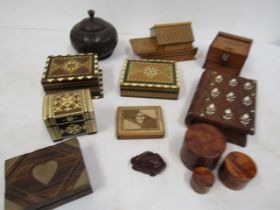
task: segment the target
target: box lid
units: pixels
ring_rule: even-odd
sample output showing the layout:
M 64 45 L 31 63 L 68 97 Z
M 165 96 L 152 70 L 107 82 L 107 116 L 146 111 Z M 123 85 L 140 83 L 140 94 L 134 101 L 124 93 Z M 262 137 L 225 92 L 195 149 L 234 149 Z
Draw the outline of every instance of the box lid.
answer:
M 86 54 L 67 55 L 63 56 L 61 55 L 55 56 L 49 56 L 46 63 L 44 72 L 41 81 L 43 85 L 48 84 L 60 82 L 75 81 L 90 80 L 94 79 L 98 77 L 98 55 L 91 53 Z
M 230 129 L 238 133 L 247 134 L 254 134 L 255 130 L 256 89 L 257 84 L 255 80 L 248 79 L 240 77 L 236 77 L 211 71 L 205 71 L 202 76 L 188 113 L 187 121 L 191 121 L 195 119 L 204 122 L 215 125 L 219 127 Z
M 249 53 L 251 45 L 253 41 L 252 39 L 247 38 L 231 34 L 223 32 L 219 32 L 212 44 L 212 47 L 225 51 L 226 51 L 247 57 Z
M 43 119 L 45 122 L 46 126 L 54 126 L 58 124 L 69 123 L 69 122 L 85 120 L 94 119 L 93 112 L 93 108 L 90 91 L 89 89 L 81 89 L 77 90 L 62 92 L 53 94 L 49 94 L 45 95 L 43 105 Z
M 175 61 L 159 60 L 149 60 L 143 59 L 141 60 L 125 60 L 122 71 L 121 76 L 121 87 L 144 88 L 152 90 L 154 89 L 179 90 L 180 86 L 180 77 L 178 67 Z
M 158 24 L 151 28 L 151 32 L 152 36 L 154 36 L 157 41 L 158 45 L 164 45 L 175 44 L 193 42 L 194 38 L 191 26 L 191 22 L 179 22 L 181 23 L 162 24 Z

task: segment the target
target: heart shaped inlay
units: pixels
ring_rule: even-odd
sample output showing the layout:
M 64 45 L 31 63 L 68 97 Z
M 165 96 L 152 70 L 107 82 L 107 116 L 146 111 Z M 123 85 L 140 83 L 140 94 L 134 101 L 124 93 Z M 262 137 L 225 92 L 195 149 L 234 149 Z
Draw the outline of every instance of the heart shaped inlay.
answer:
M 48 185 L 50 181 L 55 174 L 58 167 L 58 165 L 56 161 L 48 161 L 48 162 L 36 165 L 33 169 L 32 171 L 32 175 L 36 180 L 45 185 Z

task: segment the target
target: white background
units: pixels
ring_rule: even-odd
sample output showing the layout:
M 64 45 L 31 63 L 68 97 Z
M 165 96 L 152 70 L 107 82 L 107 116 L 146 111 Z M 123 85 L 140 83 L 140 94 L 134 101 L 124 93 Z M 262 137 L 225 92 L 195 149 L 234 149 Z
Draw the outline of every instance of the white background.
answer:
M 276 0 L 237 0 L 233 1 L 219 0 L 204 1 L 200 0 L 159 0 L 143 1 L 121 0 L 116 1 L 102 0 L 91 1 L 49 0 L 0 0 L 0 124 L 1 128 L 0 163 L 0 210 L 3 206 L 4 192 L 4 160 L 19 155 L 53 144 L 42 121 L 41 115 L 42 101 L 44 94 L 40 81 L 47 55 L 65 54 L 74 53 L 69 41 L 69 33 L 72 26 L 86 16 L 88 8 L 96 10 L 96 15 L 105 19 L 115 25 L 119 33 L 119 43 L 112 57 L 99 63 L 104 72 L 105 98 L 93 101 L 97 118 L 98 134 L 78 137 L 92 184 L 95 193 L 57 208 L 75 210 L 80 208 L 94 210 L 169 210 L 173 209 L 212 210 L 238 209 L 243 210 L 279 209 L 280 202 L 279 179 L 280 169 L 279 164 L 280 158 L 279 137 L 280 101 L 279 97 L 280 79 L 280 2 Z M 203 71 L 202 67 L 209 45 L 218 31 L 224 31 L 253 38 L 254 42 L 248 59 L 242 71 L 241 75 L 258 81 L 257 109 L 257 128 L 255 136 L 248 136 L 248 144 L 245 149 L 228 143 L 225 155 L 234 150 L 245 152 L 254 159 L 258 167 L 258 175 L 244 190 L 236 192 L 225 188 L 218 179 L 210 192 L 205 195 L 196 194 L 189 186 L 190 171 L 180 162 L 179 153 L 186 129 L 184 119 L 198 81 Z M 149 28 L 156 23 L 178 22 L 179 21 L 192 21 L 196 40 L 195 44 L 199 49 L 197 60 L 179 63 L 182 79 L 182 85 L 179 100 L 166 100 L 127 98 L 119 97 L 119 74 L 124 58 L 135 58 L 128 42 L 129 38 L 149 36 Z M 126 105 L 160 105 L 164 112 L 166 135 L 165 139 L 151 140 L 137 140 L 121 141 L 116 139 L 115 130 L 115 114 L 117 106 Z M 167 168 L 160 175 L 153 177 L 133 171 L 129 162 L 130 158 L 147 150 L 159 153 L 167 163 Z

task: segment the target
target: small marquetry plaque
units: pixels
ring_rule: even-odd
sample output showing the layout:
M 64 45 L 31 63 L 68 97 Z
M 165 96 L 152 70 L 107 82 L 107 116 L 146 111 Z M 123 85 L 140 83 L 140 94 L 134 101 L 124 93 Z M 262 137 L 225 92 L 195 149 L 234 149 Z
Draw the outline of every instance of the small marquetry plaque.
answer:
M 158 138 L 163 138 L 165 133 L 163 118 L 162 114 L 161 107 L 157 106 L 130 106 L 128 107 L 118 107 L 117 114 L 117 137 L 120 139 L 137 139 Z
M 89 180 L 78 141 L 77 139 L 73 139 L 29 153 L 6 160 L 5 165 L 5 210 L 49 210 L 76 199 L 89 194 L 93 192 Z

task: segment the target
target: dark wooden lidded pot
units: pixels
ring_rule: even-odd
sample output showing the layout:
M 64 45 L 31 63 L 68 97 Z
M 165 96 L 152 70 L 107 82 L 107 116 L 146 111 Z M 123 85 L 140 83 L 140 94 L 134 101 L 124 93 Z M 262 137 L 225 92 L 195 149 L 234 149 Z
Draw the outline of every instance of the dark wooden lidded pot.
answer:
M 183 162 L 188 169 L 193 170 L 197 167 L 205 167 L 211 170 L 214 169 L 218 162 L 218 161 L 225 150 L 226 146 L 226 141 L 224 136 L 222 132 L 217 128 L 208 124 L 200 123 L 189 126 L 185 136 L 184 142 L 181 149 L 181 158 Z
M 213 185 L 215 181 L 214 175 L 213 175 L 212 171 L 205 167 L 198 167 L 194 169 L 191 179 L 190 183 L 193 190 L 198 193 L 203 194 L 204 194 L 208 193 L 210 189 Z
M 118 37 L 117 36 L 117 32 L 114 26 L 100 18 L 94 16 L 95 12 L 92 10 L 88 10 L 89 18 L 84 19 L 73 27 L 70 34 L 70 37 L 72 45 L 79 53 L 88 53 L 90 52 L 98 54 L 100 60 L 108 58 L 113 52 L 117 44 Z

